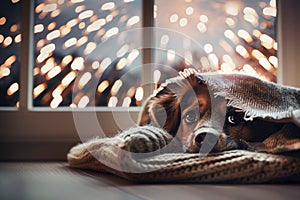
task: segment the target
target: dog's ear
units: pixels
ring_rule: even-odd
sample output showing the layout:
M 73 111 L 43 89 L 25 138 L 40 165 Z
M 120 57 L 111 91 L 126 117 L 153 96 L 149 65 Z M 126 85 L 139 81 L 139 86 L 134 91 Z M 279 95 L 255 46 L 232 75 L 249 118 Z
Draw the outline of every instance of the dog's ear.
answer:
M 167 131 L 172 135 L 175 136 L 179 127 L 181 118 L 180 105 L 176 96 L 171 90 L 166 87 L 161 90 L 154 96 L 147 99 L 139 115 L 138 125 L 142 125 L 151 124 L 155 126 L 163 128 Z

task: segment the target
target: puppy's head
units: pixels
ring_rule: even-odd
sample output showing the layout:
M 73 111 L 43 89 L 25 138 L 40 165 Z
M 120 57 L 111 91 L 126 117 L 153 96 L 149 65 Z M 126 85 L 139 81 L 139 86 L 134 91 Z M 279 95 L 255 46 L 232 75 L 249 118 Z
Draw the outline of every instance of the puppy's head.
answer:
M 222 97 L 215 97 L 206 84 L 205 80 L 198 73 L 192 73 L 187 75 L 171 79 L 161 86 L 158 92 L 147 100 L 141 113 L 139 119 L 139 125 L 151 124 L 165 129 L 179 141 L 183 150 L 187 152 L 203 152 L 231 150 L 231 149 L 244 148 L 244 141 L 255 142 L 260 142 L 267 138 L 270 134 L 275 132 L 280 127 L 269 122 L 257 119 L 250 121 L 244 121 L 244 113 L 237 109 L 227 106 L 227 101 Z

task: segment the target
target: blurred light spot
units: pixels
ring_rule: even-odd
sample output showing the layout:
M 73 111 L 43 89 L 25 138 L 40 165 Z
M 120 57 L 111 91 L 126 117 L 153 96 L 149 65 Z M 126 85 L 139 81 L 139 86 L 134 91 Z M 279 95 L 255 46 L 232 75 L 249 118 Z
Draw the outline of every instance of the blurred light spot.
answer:
M 11 0 L 12 3 L 17 3 L 21 0 Z
M 79 100 L 78 107 L 79 108 L 84 108 L 88 105 L 89 101 L 90 101 L 88 96 L 84 96 Z
M 83 11 L 83 12 L 79 14 L 78 18 L 82 20 L 86 18 L 92 17 L 91 16 L 95 13 L 91 10 L 85 10 L 87 11 Z
M 247 58 L 249 57 L 249 54 L 245 48 L 246 47 L 244 47 L 241 45 L 237 45 L 236 48 L 236 52 L 242 56 L 242 57 Z
M 55 30 L 47 34 L 46 39 L 50 41 L 54 39 L 59 37 L 60 35 L 60 31 L 59 30 Z
M 126 44 L 124 45 L 118 50 L 116 54 L 118 56 L 116 57 L 121 57 L 125 55 L 128 51 L 129 49 L 129 45 Z
M 3 46 L 6 47 L 10 45 L 11 45 L 11 44 L 13 40 L 11 36 L 9 36 L 5 38 L 3 42 Z
M 238 10 L 235 6 L 231 5 L 227 5 L 225 9 L 227 14 L 235 16 L 239 15 L 238 14 Z
M 68 21 L 66 25 L 70 27 L 74 27 L 76 24 L 77 26 L 77 24 L 79 20 L 77 19 L 72 19 Z
M 166 45 L 169 41 L 169 36 L 167 35 L 163 35 L 161 38 L 160 42 L 162 45 Z
M 4 65 L 9 66 L 10 66 L 16 61 L 17 57 L 14 55 L 10 56 L 9 59 L 8 57 L 4 63 Z
M 192 15 L 194 11 L 195 10 L 191 7 L 188 7 L 186 10 L 186 14 L 188 15 Z
M 136 0 L 123 0 L 125 4 L 126 3 L 127 3 L 135 1 Z
M 57 108 L 59 105 L 63 100 L 62 96 L 57 96 L 51 101 L 50 106 L 52 108 Z
M 129 97 L 125 97 L 122 104 L 123 107 L 130 107 L 131 102 L 131 98 Z
M 226 63 L 222 63 L 221 66 L 221 71 L 222 71 L 226 73 L 231 73 L 233 70 L 232 66 L 229 64 L 225 62 Z
M 238 31 L 238 36 L 242 38 L 249 43 L 253 42 L 253 40 L 248 32 L 242 29 Z
M 54 89 L 52 93 L 52 97 L 57 98 L 59 98 L 61 95 L 64 89 L 64 87 L 60 85 L 61 86 L 59 86 L 55 89 Z
M 78 13 L 82 12 L 85 8 L 85 6 L 83 5 L 79 5 L 81 6 L 78 6 L 75 8 L 75 12 Z
M 6 76 L 9 76 L 10 74 L 10 69 L 5 67 L 1 67 L 0 70 L 0 78 L 2 78 Z
M 168 62 L 173 62 L 175 60 L 175 56 L 176 54 L 174 50 L 171 49 L 167 51 L 167 58 Z
M 43 84 L 40 84 L 34 88 L 33 92 L 34 98 L 38 97 L 47 87 L 47 84 L 45 83 L 41 83 Z
M 51 22 L 47 27 L 47 28 L 49 31 L 53 30 L 56 26 L 56 22 Z
M 215 54 L 211 53 L 213 54 L 209 54 L 208 57 L 209 62 L 211 63 L 214 68 L 217 68 L 219 64 L 219 62 L 218 58 Z
M 105 19 L 99 19 L 95 21 L 93 23 L 87 27 L 87 31 L 90 32 L 96 31 L 100 29 L 102 26 L 106 24 L 106 23 Z
M 265 48 L 270 49 L 273 47 L 274 40 L 269 36 L 265 34 L 262 34 L 260 37 L 260 39 L 262 43 L 262 44 Z
M 181 18 L 179 22 L 180 26 L 183 27 L 187 25 L 188 23 L 188 22 L 187 18 Z
M 119 89 L 121 88 L 123 83 L 122 82 L 121 80 L 117 80 L 113 85 L 111 89 L 111 95 L 114 96 L 118 93 Z
M 82 70 L 84 66 L 84 59 L 81 57 L 76 57 L 73 61 L 71 65 L 71 68 L 74 70 Z
M 127 65 L 129 66 L 139 55 L 140 54 L 138 50 L 137 49 L 133 49 L 129 54 L 127 58 Z
M 79 22 L 78 28 L 80 29 L 84 29 L 86 25 L 85 22 L 81 22 L 80 24 Z
M 260 50 L 254 49 L 251 53 L 253 57 L 255 57 L 258 61 L 260 58 L 264 58 L 265 57 L 264 54 L 259 51 Z
M 70 55 L 68 55 L 63 58 L 61 63 L 62 67 L 66 66 L 67 65 L 72 61 L 73 57 Z
M 86 36 L 82 36 L 77 42 L 76 46 L 80 46 L 84 44 L 88 41 L 88 37 Z
M 178 15 L 176 14 L 174 14 L 170 16 L 170 21 L 171 23 L 175 23 L 178 19 Z
M 245 72 L 247 74 L 256 76 L 258 74 L 256 72 L 251 65 L 247 64 L 246 63 L 243 67 L 243 69 Z
M 0 42 L 1 44 L 4 40 L 4 37 L 1 33 L 0 35 Z
M 71 2 L 75 4 L 75 3 L 79 3 L 85 1 L 83 0 L 71 0 Z
M 45 5 L 45 3 L 42 3 L 38 5 L 35 7 L 35 12 L 38 13 L 42 12 L 43 9 Z
M 116 106 L 118 102 L 118 101 L 117 97 L 113 96 L 111 97 L 110 98 L 108 103 L 108 107 L 116 107 Z
M 133 86 L 129 88 L 127 92 L 127 96 L 132 97 L 135 95 L 136 88 Z
M 15 24 L 10 27 L 10 32 L 14 33 L 15 32 L 17 31 L 18 27 L 19 26 Z
M 127 22 L 127 26 L 129 27 L 133 25 L 138 23 L 140 21 L 140 17 L 138 16 L 134 16 L 130 18 L 129 18 Z
M 243 11 L 244 13 L 244 20 L 245 20 L 251 23 L 252 25 L 257 26 L 258 22 L 258 16 L 256 12 L 253 8 L 247 7 L 245 7 Z
M 137 101 L 141 101 L 143 99 L 144 91 L 142 87 L 138 87 L 136 90 L 135 98 Z
M 115 3 L 113 2 L 109 2 L 107 3 L 106 3 L 101 6 L 101 10 L 110 10 L 114 8 L 115 7 Z
M 226 18 L 226 20 L 225 21 L 228 26 L 232 28 L 235 27 L 235 21 L 231 18 Z
M 84 51 L 84 54 L 87 55 L 91 53 L 96 49 L 97 45 L 95 42 L 89 42 L 86 47 Z
M 278 43 L 276 42 L 273 43 L 273 48 L 276 50 L 278 50 Z
M 99 70 L 102 72 L 105 71 L 105 70 L 111 63 L 112 62 L 110 58 L 108 57 L 105 58 L 101 61 Z
M 69 39 L 64 43 L 64 48 L 68 48 L 76 44 L 77 43 L 77 39 L 74 37 Z
M 125 67 L 127 63 L 127 59 L 125 58 L 121 58 L 117 64 L 116 66 L 116 70 L 121 70 Z
M 210 68 L 210 63 L 207 57 L 206 56 L 202 56 L 200 59 L 200 63 L 201 63 L 203 69 L 205 70 L 209 70 Z
M 208 54 L 212 52 L 213 50 L 213 46 L 210 44 L 208 43 L 204 45 L 204 51 Z
M 35 67 L 33 71 L 33 75 L 35 76 L 39 74 L 40 74 L 40 69 L 41 68 Z
M 61 84 L 66 87 L 75 79 L 76 75 L 77 74 L 73 71 L 70 72 L 62 79 Z
M 263 13 L 265 16 L 269 16 L 276 17 L 277 16 L 277 12 L 276 8 L 272 7 L 267 7 L 263 9 Z
M 278 61 L 277 57 L 273 56 L 271 56 L 269 57 L 269 61 L 276 69 L 278 66 Z
M 14 40 L 16 44 L 17 43 L 20 43 L 21 41 L 21 34 L 17 34 L 19 35 L 16 35 Z M 0 41 L 0 43 L 1 43 L 1 42 Z
M 114 27 L 110 29 L 106 32 L 105 37 L 105 39 L 107 39 L 119 33 L 119 28 L 118 27 Z
M 238 44 L 238 39 L 236 35 L 230 30 L 226 30 L 224 33 L 225 37 L 226 37 L 236 44 L 237 42 Z
M 255 37 L 259 38 L 261 36 L 261 32 L 258 30 L 253 30 L 253 32 L 252 32 Z
M 200 15 L 199 20 L 203 23 L 207 23 L 208 22 L 208 18 L 207 15 Z
M 202 22 L 198 23 L 197 26 L 198 30 L 202 33 L 205 33 L 207 30 L 206 25 Z
M 159 70 L 155 70 L 153 73 L 153 79 L 154 83 L 158 83 L 160 79 L 161 75 L 161 72 Z
M 55 10 L 51 13 L 50 17 L 54 18 L 58 16 L 59 15 L 61 11 L 58 9 L 56 10 Z
M 55 49 L 55 44 L 51 43 L 45 46 L 40 50 L 41 54 L 47 54 L 54 51 Z
M 56 66 L 53 68 L 48 72 L 46 77 L 48 80 L 53 78 L 61 72 L 61 70 L 60 66 Z
M 108 81 L 107 80 L 103 80 L 105 81 L 102 81 L 99 85 L 97 89 L 98 92 L 101 93 L 106 89 L 108 89 L 106 88 L 110 85 Z
M 19 89 L 19 84 L 18 83 L 14 83 L 8 88 L 7 93 L 7 95 L 11 96 L 12 95 L 18 91 Z
M 226 54 L 226 55 L 223 56 L 223 58 L 224 62 L 225 62 L 230 65 L 231 65 L 232 68 L 235 68 L 236 67 L 235 64 L 230 56 Z
M 91 80 L 92 76 L 90 72 L 86 72 L 86 74 L 85 72 L 79 80 L 78 84 L 78 88 L 81 89 Z
M 270 2 L 270 6 L 275 8 L 276 6 L 276 0 L 271 0 Z
M 273 68 L 269 62 L 265 57 L 259 59 L 259 64 L 265 68 L 266 70 L 271 71 Z
M 98 61 L 94 61 L 92 64 L 92 68 L 94 69 L 98 69 L 100 67 L 100 63 Z
M 43 7 L 42 11 L 45 12 L 51 12 L 57 9 L 57 4 L 55 3 L 51 3 L 53 4 L 48 4 Z
M 109 14 L 110 15 L 107 15 L 105 19 L 107 23 L 108 22 L 111 22 L 113 19 L 113 15 Z

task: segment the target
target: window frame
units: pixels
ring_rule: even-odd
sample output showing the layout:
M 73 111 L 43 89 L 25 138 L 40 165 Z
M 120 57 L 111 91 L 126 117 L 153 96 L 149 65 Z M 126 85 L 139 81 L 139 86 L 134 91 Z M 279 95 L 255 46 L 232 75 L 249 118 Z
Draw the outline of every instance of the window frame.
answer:
M 22 14 L 21 22 L 22 26 L 21 58 L 20 79 L 20 95 L 19 108 L 5 109 L 0 109 L 0 128 L 1 126 L 0 141 L 0 160 L 34 160 L 38 159 L 51 160 L 65 160 L 66 154 L 70 147 L 80 141 L 77 131 L 74 124 L 72 109 L 68 108 L 47 109 L 35 108 L 32 105 L 32 90 L 33 50 L 33 9 L 34 3 L 29 0 L 22 0 L 21 10 Z M 298 40 L 297 35 L 300 31 L 300 23 L 298 26 L 296 21 L 300 16 L 297 7 L 300 8 L 298 1 L 288 0 L 277 0 L 278 23 L 277 32 L 277 37 L 279 45 L 278 54 L 279 61 L 278 74 L 278 83 L 300 87 L 300 80 L 297 76 L 300 72 L 300 68 L 296 66 L 300 61 L 297 51 L 300 46 L 300 40 Z M 114 122 L 116 115 L 121 119 L 128 116 L 128 111 L 133 120 L 137 119 L 140 108 L 130 108 L 130 110 L 119 108 L 95 109 L 86 109 L 78 111 L 83 115 L 90 115 L 96 113 L 97 116 L 105 126 L 102 127 L 104 132 L 110 134 L 115 134 L 119 129 L 115 122 Z M 153 11 L 154 0 L 144 0 L 142 9 L 143 27 L 153 27 L 154 24 Z M 152 81 L 148 74 L 152 74 L 151 62 L 153 57 L 151 49 L 143 49 L 143 69 L 142 80 L 148 83 Z M 143 46 L 149 46 L 152 42 L 153 33 L 144 31 L 143 34 Z M 151 95 L 151 85 L 147 85 L 145 89 L 145 96 Z M 290 22 L 294 20 L 293 27 L 289 27 Z

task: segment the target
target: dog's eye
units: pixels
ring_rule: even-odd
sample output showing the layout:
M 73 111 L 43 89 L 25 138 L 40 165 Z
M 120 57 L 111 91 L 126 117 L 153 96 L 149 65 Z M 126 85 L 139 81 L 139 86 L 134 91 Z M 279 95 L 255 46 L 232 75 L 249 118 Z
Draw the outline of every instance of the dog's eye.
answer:
M 188 123 L 192 123 L 196 121 L 197 121 L 197 113 L 193 110 L 192 110 L 188 112 L 187 113 L 185 117 L 185 122 Z
M 232 113 L 228 115 L 227 119 L 230 124 L 235 125 L 236 125 L 242 122 L 243 119 L 242 118 L 238 113 Z

